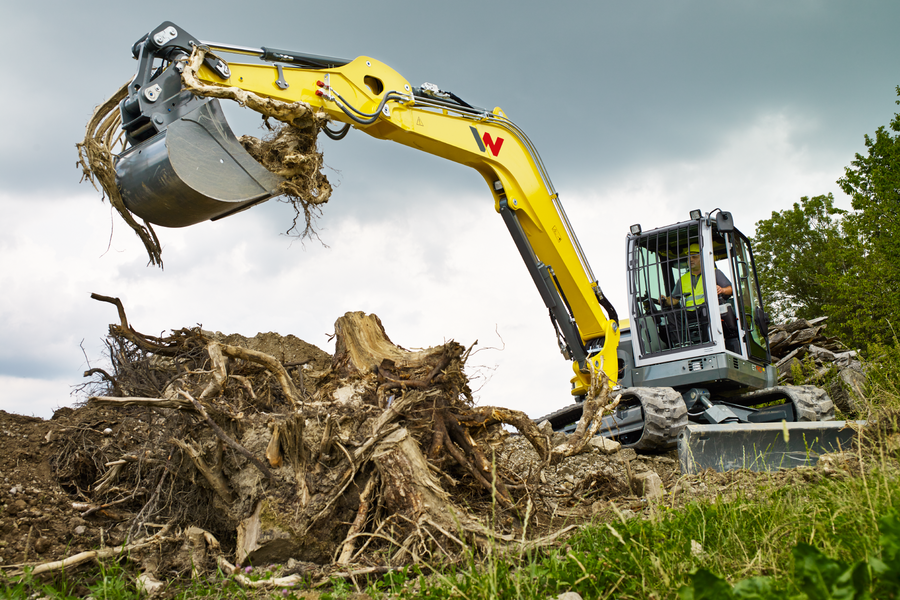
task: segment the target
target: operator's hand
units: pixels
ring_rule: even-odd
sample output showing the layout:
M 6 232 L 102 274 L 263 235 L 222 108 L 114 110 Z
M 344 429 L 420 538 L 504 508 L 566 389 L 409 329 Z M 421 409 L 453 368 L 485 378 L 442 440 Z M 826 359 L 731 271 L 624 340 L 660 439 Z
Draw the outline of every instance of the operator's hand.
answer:
M 727 296 L 731 296 L 733 290 L 732 286 L 723 287 L 718 285 L 717 286 L 717 294 L 720 295 Z

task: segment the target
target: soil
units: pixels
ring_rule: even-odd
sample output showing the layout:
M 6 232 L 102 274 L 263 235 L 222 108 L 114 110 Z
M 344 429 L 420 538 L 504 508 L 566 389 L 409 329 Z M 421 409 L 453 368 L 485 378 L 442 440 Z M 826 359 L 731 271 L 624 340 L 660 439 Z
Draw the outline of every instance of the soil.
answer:
M 177 523 L 180 537 L 149 552 L 132 555 L 141 570 L 162 578 L 190 576 L 199 559 L 188 538 L 197 527 L 216 538 L 215 552 L 232 563 L 276 562 L 300 574 L 334 567 L 337 553 L 351 536 L 347 528 L 362 515 L 361 528 L 380 522 L 411 541 L 417 533 L 391 523 L 391 513 L 413 510 L 407 499 L 423 492 L 393 468 L 410 460 L 412 455 L 384 464 L 384 447 L 368 461 L 360 459 L 378 416 L 381 420 L 430 377 L 453 390 L 449 397 L 461 399 L 449 414 L 465 411 L 468 391 L 458 364 L 454 380 L 446 359 L 440 377 L 432 363 L 441 354 L 408 353 L 391 345 L 394 359 L 369 367 L 348 348 L 381 328 L 376 316 L 371 330 L 340 339 L 336 358 L 294 336 L 268 333 L 250 337 L 180 329 L 167 338 L 142 337 L 130 328 L 111 326 L 112 373 L 95 371 L 93 393 L 103 388 L 119 397 L 177 398 L 170 391 L 176 379 L 198 397 L 213 384 L 210 346 L 191 345 L 196 341 L 265 354 L 287 369 L 293 383 L 279 382 L 272 371 L 243 360 L 229 359 L 227 382 L 202 402 L 248 455 L 229 450 L 193 409 L 149 406 L 109 406 L 94 402 L 58 410 L 49 421 L 0 411 L 0 567 L 39 565 L 99 548 L 119 546 L 158 533 L 167 524 Z M 759 486 L 791 485 L 824 477 L 848 477 L 860 471 L 855 455 L 826 456 L 817 467 L 762 474 L 742 471 L 681 476 L 676 453 L 645 455 L 592 443 L 570 457 L 542 459 L 532 439 L 496 423 L 470 429 L 473 445 L 495 459 L 497 472 L 506 482 L 516 503 L 534 500 L 528 533 L 550 538 L 565 525 L 653 514 L 660 502 L 672 507 L 701 498 L 741 494 L 752 497 Z M 417 420 L 421 405 L 407 404 L 404 426 L 428 454 L 428 464 L 413 479 L 437 474 L 430 485 L 450 490 L 447 496 L 428 496 L 419 507 L 444 500 L 455 510 L 466 505 L 476 532 L 480 516 L 495 512 L 490 490 L 478 485 L 479 470 L 446 454 L 451 450 Z M 278 457 L 271 455 L 278 428 L 288 437 L 299 426 L 299 440 L 314 440 L 322 455 L 306 465 L 303 452 L 282 443 Z M 223 491 L 188 458 L 190 448 L 197 450 L 227 481 Z M 494 535 L 515 537 L 521 505 L 503 509 L 504 524 Z M 372 569 L 385 568 L 384 547 L 379 553 L 358 553 L 352 564 Z M 295 385 L 304 402 L 305 425 L 296 419 L 285 385 Z M 542 429 L 551 448 L 560 448 L 575 437 Z M 355 475 L 339 478 L 350 452 L 356 455 Z M 261 531 L 255 539 L 242 542 L 238 530 L 252 525 Z M 159 353 L 136 352 L 128 337 L 159 349 Z M 332 511 L 323 528 L 304 515 Z M 311 541 L 293 539 L 289 530 L 313 532 Z M 366 481 L 378 482 L 375 497 L 366 496 Z M 462 348 L 453 342 L 441 351 L 462 355 Z M 175 339 L 183 346 L 177 356 L 166 350 Z M 418 519 L 435 521 L 440 515 L 423 510 Z M 433 400 L 439 390 L 434 386 L 421 393 Z M 405 359 L 419 371 L 400 372 Z M 216 561 L 211 557 L 203 567 L 214 572 Z M 330 435 L 335 440 L 327 453 L 324 446 Z M 401 550 L 386 564 L 396 566 Z
M 0 565 L 47 562 L 103 546 L 114 546 L 126 541 L 122 525 L 131 514 L 113 507 L 82 516 L 88 510 L 79 494 L 90 486 L 97 472 L 92 464 L 71 465 L 63 472 L 57 461 L 62 450 L 72 445 L 113 447 L 137 442 L 155 444 L 154 430 L 162 424 L 155 410 L 139 407 L 110 409 L 87 407 L 59 409 L 49 421 L 0 411 Z M 568 458 L 553 467 L 544 468 L 544 482 L 565 492 L 549 514 L 566 520 L 591 518 L 605 514 L 614 517 L 614 511 L 636 514 L 649 509 L 650 503 L 630 489 L 628 475 L 652 470 L 660 475 L 667 497 L 667 504 L 720 495 L 724 492 L 751 494 L 763 478 L 768 486 L 801 482 L 824 477 L 852 473 L 855 461 L 843 461 L 839 465 L 769 474 L 760 474 L 744 471 L 725 473 L 708 472 L 691 476 L 680 476 L 675 455 L 639 455 L 627 448 L 609 456 L 594 451 Z M 506 441 L 500 454 L 499 467 L 523 473 L 539 465 L 538 455 L 524 437 L 513 435 Z

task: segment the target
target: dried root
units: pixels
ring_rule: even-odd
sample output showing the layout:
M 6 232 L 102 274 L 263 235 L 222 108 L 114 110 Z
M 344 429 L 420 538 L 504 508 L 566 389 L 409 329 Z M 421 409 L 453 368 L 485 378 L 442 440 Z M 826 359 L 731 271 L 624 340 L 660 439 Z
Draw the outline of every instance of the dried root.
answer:
M 233 539 L 237 564 L 284 563 L 288 558 L 320 565 L 391 568 L 415 562 L 448 560 L 473 546 L 487 550 L 538 543 L 524 535 L 544 504 L 542 484 L 498 468 L 497 447 L 507 434 L 504 425 L 516 426 L 532 444 L 542 463 L 551 464 L 585 450 L 587 439 L 596 432 L 602 412 L 610 408 L 607 385 L 598 383 L 596 396 L 588 399 L 577 433 L 555 446 L 524 413 L 495 407 L 474 407 L 463 369 L 469 350 L 454 342 L 418 351 L 407 351 L 390 342 L 377 316 L 348 312 L 336 322 L 336 353 L 330 360 L 274 354 L 196 329 L 181 329 L 166 337 L 147 336 L 132 329 L 118 300 L 96 296 L 117 306 L 121 323 L 110 326 L 112 347 L 120 356 L 112 373 L 97 383 L 107 385 L 107 394 L 92 396 L 89 403 L 163 417 L 147 419 L 164 425 L 139 448 L 132 450 L 96 440 L 72 446 L 60 465 L 73 482 L 76 457 L 91 456 L 93 477 L 79 489 L 90 507 L 122 508 L 130 532 L 145 531 L 160 519 Z M 146 389 L 148 379 L 137 374 L 152 365 L 168 374 L 157 378 L 155 394 Z M 118 396 L 122 391 L 140 389 L 141 397 Z M 301 376 L 295 364 L 304 364 L 305 377 Z M 550 530 L 548 540 L 563 532 Z

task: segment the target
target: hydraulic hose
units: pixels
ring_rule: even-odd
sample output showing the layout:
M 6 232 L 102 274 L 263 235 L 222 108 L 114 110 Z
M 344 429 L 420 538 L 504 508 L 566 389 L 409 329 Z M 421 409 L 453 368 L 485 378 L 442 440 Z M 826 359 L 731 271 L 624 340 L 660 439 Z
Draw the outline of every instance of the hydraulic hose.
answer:
M 345 124 L 342 128 L 337 130 L 333 130 L 324 125 L 322 129 L 326 136 L 333 140 L 339 141 L 345 137 L 351 128 L 350 124 Z
M 402 100 L 407 97 L 398 94 L 394 91 L 391 91 L 386 94 L 379 105 L 376 111 L 372 113 L 364 113 L 350 104 L 338 93 L 332 90 L 336 99 L 335 102 L 343 112 L 355 122 L 365 126 L 376 121 L 388 100 Z

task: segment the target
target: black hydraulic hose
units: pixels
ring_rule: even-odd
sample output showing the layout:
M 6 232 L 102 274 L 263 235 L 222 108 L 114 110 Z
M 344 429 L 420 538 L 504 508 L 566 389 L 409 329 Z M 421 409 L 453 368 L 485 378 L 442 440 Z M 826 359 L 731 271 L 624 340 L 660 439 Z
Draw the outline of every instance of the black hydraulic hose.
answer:
M 343 104 L 350 110 L 360 117 L 365 118 L 377 118 L 384 106 L 388 100 L 401 100 L 405 98 L 404 96 L 398 94 L 394 91 L 387 92 L 375 112 L 371 113 L 365 113 L 354 107 L 341 96 L 338 92 L 331 90 L 339 101 L 340 99 L 339 106 Z M 343 111 L 344 106 L 341 106 Z
M 388 100 L 402 100 L 406 97 L 397 95 L 393 92 L 389 92 L 383 99 L 379 106 L 377 111 L 373 113 L 363 113 L 348 103 L 335 92 L 336 103 L 346 115 L 352 119 L 353 121 L 362 125 L 367 125 L 375 122 L 379 117 L 383 108 Z M 360 115 L 369 118 L 362 118 L 356 115 Z
M 336 103 L 346 115 L 350 118 L 355 122 L 362 125 L 367 125 L 373 123 L 378 119 L 379 115 L 377 112 L 372 118 L 364 119 L 360 118 L 354 114 L 341 102 L 336 102 Z
M 455 94 L 451 92 L 445 92 L 448 96 L 459 104 L 467 108 L 474 109 L 474 107 L 463 100 Z
M 341 129 L 335 130 L 330 129 L 326 124 L 322 129 L 326 136 L 333 140 L 338 141 L 344 138 L 347 134 L 351 128 L 350 124 L 345 124 Z

